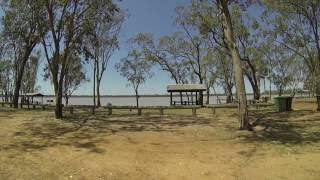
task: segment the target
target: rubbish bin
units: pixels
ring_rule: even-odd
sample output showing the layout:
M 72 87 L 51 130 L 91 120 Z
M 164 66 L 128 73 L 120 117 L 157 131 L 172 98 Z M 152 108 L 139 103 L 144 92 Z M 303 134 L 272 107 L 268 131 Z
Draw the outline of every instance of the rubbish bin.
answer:
M 275 99 L 275 106 L 277 111 L 280 112 L 284 112 L 291 111 L 292 109 L 292 97 L 288 96 L 281 96 L 273 98 Z

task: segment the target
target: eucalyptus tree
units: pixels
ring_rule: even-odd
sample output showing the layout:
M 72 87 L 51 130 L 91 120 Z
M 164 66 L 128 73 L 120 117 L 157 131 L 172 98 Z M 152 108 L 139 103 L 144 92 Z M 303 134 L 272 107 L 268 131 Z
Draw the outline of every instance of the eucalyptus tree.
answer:
M 12 80 L 13 76 L 12 65 L 11 61 L 3 59 L 0 62 L 0 88 L 2 96 L 4 102 L 8 102 L 12 100 L 12 96 L 13 92 L 14 84 Z
M 208 48 L 207 54 L 208 55 L 204 56 L 203 60 L 204 78 L 205 76 L 204 80 L 206 85 L 206 104 L 209 104 L 210 102 L 210 90 L 211 88 L 215 91 L 214 87 L 217 83 L 218 82 L 219 70 L 217 64 L 218 66 L 219 60 L 215 56 L 214 50 L 212 48 Z M 218 95 L 217 98 L 219 99 Z
M 100 7 L 105 8 L 110 15 L 119 10 L 118 7 L 110 0 L 101 1 L 97 0 L 88 1 L 82 0 L 58 0 L 54 1 L 48 0 L 43 0 L 43 8 L 45 12 L 45 20 L 48 32 L 43 36 L 42 41 L 43 46 L 49 69 L 50 70 L 54 87 L 56 108 L 55 113 L 56 118 L 62 118 L 63 114 L 62 109 L 63 85 L 65 76 L 70 62 L 69 56 L 72 50 L 81 50 L 83 43 L 83 37 L 94 29 L 94 21 L 98 18 L 94 11 Z
M 121 75 L 122 76 L 127 79 L 129 83 L 128 85 L 133 87 L 134 89 L 136 100 L 136 106 L 139 107 L 139 89 L 140 87 L 147 79 L 152 77 L 153 75 L 151 71 L 153 65 L 144 58 L 142 53 L 135 49 L 134 49 L 129 52 L 129 53 L 127 57 L 121 59 L 115 66 L 118 71 Z
M 227 1 L 230 5 L 230 14 L 233 26 L 234 26 L 234 32 L 235 40 L 238 46 L 243 68 L 244 73 L 249 81 L 254 93 L 254 99 L 258 100 L 260 97 L 260 77 L 265 72 L 264 66 L 259 57 L 263 53 L 257 50 L 261 38 L 259 34 L 257 29 L 258 27 L 256 18 L 254 18 L 247 12 L 242 10 L 244 9 L 243 4 L 235 3 L 232 1 Z M 189 15 L 193 26 L 198 27 L 200 33 L 208 39 L 212 48 L 218 52 L 226 55 L 231 57 L 231 54 L 226 43 L 225 38 L 223 26 L 221 23 L 221 18 L 218 13 L 220 13 L 216 7 L 216 3 L 211 1 L 206 1 L 194 0 L 189 6 Z M 232 79 L 232 77 L 227 77 L 228 79 Z
M 70 63 L 66 70 L 64 79 L 63 84 L 63 97 L 65 101 L 66 106 L 67 105 L 69 104 L 69 100 L 73 93 L 77 90 L 78 90 L 81 85 L 86 82 L 89 81 L 86 76 L 85 63 L 87 62 L 82 61 L 81 58 L 80 54 L 76 51 L 72 49 L 67 58 Z M 49 65 L 48 64 L 43 68 L 44 74 L 43 73 L 44 80 L 50 80 L 52 83 L 52 76 Z M 62 57 L 64 56 L 63 52 L 60 56 Z
M 271 0 L 273 1 L 264 1 L 267 9 L 268 10 L 264 13 L 266 22 L 269 24 L 268 34 L 271 39 L 273 39 L 275 44 L 279 44 L 285 47 L 290 51 L 301 57 L 309 71 L 310 80 L 315 82 L 311 83 L 315 85 L 316 93 L 319 97 L 320 93 L 320 17 L 320 1 L 314 0 L 307 0 L 303 1 L 297 0 L 287 0 L 277 1 Z M 317 102 L 318 108 L 316 109 L 320 110 L 320 98 L 318 98 Z
M 233 64 L 237 95 L 239 103 L 239 129 L 246 129 L 250 128 L 248 117 L 248 113 L 246 93 L 244 80 L 241 59 L 242 59 L 239 52 L 236 39 L 236 32 L 234 28 L 235 24 L 233 20 L 232 14 L 229 8 L 238 3 L 244 3 L 230 0 L 217 0 L 213 1 L 205 0 L 196 0 L 192 1 L 191 12 L 187 10 L 187 15 L 192 16 L 189 19 L 190 24 L 198 26 L 198 30 L 205 36 L 208 38 L 211 44 L 212 48 L 216 49 L 230 56 Z
M 234 101 L 233 94 L 233 89 L 235 85 L 235 83 L 233 67 L 232 63 L 230 63 L 231 60 L 229 56 L 221 53 L 222 52 L 220 52 L 216 54 L 217 59 L 216 69 L 217 67 L 217 85 L 221 86 L 223 89 L 225 93 L 226 97 L 226 103 L 231 103 Z
M 40 52 L 34 54 L 32 54 L 27 62 L 25 66 L 26 70 L 23 77 L 21 87 L 21 91 L 22 95 L 25 95 L 27 93 L 34 92 L 36 89 L 36 84 L 38 72 L 39 62 L 40 56 Z
M 259 28 L 264 28 L 261 26 L 259 26 L 257 19 L 243 12 L 239 6 L 234 6 L 232 13 L 233 21 L 235 32 L 235 39 L 239 48 L 239 52 L 241 57 L 244 75 L 246 76 L 252 88 L 254 97 L 253 95 L 254 100 L 259 100 L 261 96 L 260 83 L 261 77 L 265 77 L 266 73 L 266 65 L 262 58 L 267 50 L 263 49 L 263 44 L 265 40 L 262 35 L 262 30 Z
M 223 27 L 224 37 L 224 41 L 225 41 L 232 58 L 233 63 L 234 67 L 235 77 L 237 95 L 239 102 L 239 128 L 242 129 L 246 129 L 250 128 L 250 125 L 248 117 L 248 113 L 247 102 L 245 86 L 242 67 L 241 66 L 241 59 L 240 54 L 238 48 L 236 44 L 234 31 L 231 17 L 229 9 L 228 0 L 216 0 L 216 4 L 218 9 L 220 13 L 219 15 L 221 18 L 221 22 Z
M 129 41 L 135 48 L 140 50 L 143 54 L 146 60 L 159 67 L 160 67 L 160 70 L 167 72 L 172 80 L 174 80 L 176 84 L 185 84 L 189 81 L 187 77 L 190 71 L 188 64 L 185 59 L 180 56 L 179 55 L 177 50 L 180 42 L 182 41 L 180 33 L 174 33 L 170 35 L 163 36 L 156 40 L 151 33 L 140 33 L 133 37 Z
M 270 51 L 267 56 L 270 61 L 270 66 L 272 67 L 269 67 L 271 71 L 270 75 L 277 89 L 279 97 L 280 96 L 282 96 L 287 88 L 291 88 L 291 95 L 294 95 L 300 82 L 302 82 L 302 79 L 304 74 L 304 70 L 302 65 L 301 58 L 296 54 L 290 51 L 287 51 L 285 47 L 278 45 L 280 46 L 274 46 Z
M 205 38 L 203 38 L 197 28 L 195 28 L 192 19 L 189 15 L 190 12 L 189 9 L 179 5 L 176 9 L 176 15 L 177 13 L 176 22 L 177 26 L 181 28 L 184 35 L 184 37 L 179 45 L 178 52 L 179 56 L 183 57 L 188 61 L 193 73 L 197 76 L 199 84 L 205 84 L 205 74 L 206 74 L 204 66 L 205 66 L 205 59 L 207 55 L 211 52 L 208 43 Z M 199 95 L 199 101 L 201 105 L 203 101 L 203 94 L 201 91 Z M 209 91 L 207 91 L 207 96 L 209 96 Z
M 82 63 L 78 54 L 77 53 L 73 53 L 69 56 L 70 60 L 70 64 L 66 73 L 63 85 L 63 95 L 65 100 L 65 104 L 68 105 L 69 103 L 69 99 L 75 91 L 79 89 L 79 88 L 83 83 L 88 81 L 87 76 L 86 78 L 86 73 L 84 64 Z
M 100 89 L 101 81 L 113 54 L 119 47 L 118 43 L 119 35 L 125 16 L 124 12 L 120 10 L 115 11 L 115 12 L 110 14 L 107 8 L 103 6 L 97 6 L 97 8 L 93 9 L 93 14 L 96 14 L 96 18 L 93 24 L 93 28 L 91 32 L 85 37 L 84 48 L 87 55 L 92 60 L 94 72 L 93 84 L 94 84 L 93 90 L 94 92 L 94 105 L 101 106 L 100 93 Z M 96 101 L 95 94 L 97 94 L 97 103 Z
M 15 83 L 13 103 L 15 108 L 18 108 L 19 93 L 21 89 L 21 82 L 22 82 L 25 70 L 25 66 L 35 46 L 39 43 L 43 25 L 41 20 L 44 14 L 43 15 L 42 9 L 38 1 L 21 0 L 10 0 L 3 6 L 4 11 L 3 24 L 3 35 L 5 38 L 4 40 L 14 49 L 16 54 L 14 67 L 16 68 L 15 80 L 14 78 Z

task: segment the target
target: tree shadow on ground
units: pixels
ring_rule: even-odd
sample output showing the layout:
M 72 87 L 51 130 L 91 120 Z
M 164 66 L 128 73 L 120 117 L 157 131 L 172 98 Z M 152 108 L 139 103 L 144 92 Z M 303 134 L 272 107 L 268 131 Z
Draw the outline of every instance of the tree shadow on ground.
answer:
M 134 115 L 115 115 L 109 116 L 101 114 L 94 116 L 86 115 L 89 113 L 84 113 L 70 116 L 70 114 L 61 120 L 53 119 L 50 115 L 46 116 L 42 116 L 42 118 L 36 117 L 24 121 L 14 133 L 12 139 L 6 144 L 0 144 L 3 147 L 0 149 L 8 151 L 12 150 L 17 152 L 18 155 L 21 152 L 40 151 L 50 147 L 61 146 L 71 146 L 77 148 L 88 150 L 88 151 L 101 154 L 105 153 L 105 149 L 99 147 L 99 142 L 108 143 L 105 137 L 112 135 L 129 132 L 139 132 L 143 131 L 154 132 L 170 132 L 174 131 L 178 128 L 195 125 L 204 125 L 209 124 L 212 119 L 206 118 L 198 118 L 191 116 L 164 116 L 144 115 L 140 116 Z M 128 137 L 127 136 L 128 142 L 135 143 Z
M 316 143 L 320 142 L 320 114 L 315 112 L 309 111 L 295 111 L 291 112 L 282 113 L 274 112 L 268 112 L 258 113 L 252 114 L 251 119 L 255 118 L 257 120 L 253 124 L 255 131 L 250 135 L 245 136 L 245 140 L 249 142 L 272 142 L 281 144 L 294 145 L 301 144 Z

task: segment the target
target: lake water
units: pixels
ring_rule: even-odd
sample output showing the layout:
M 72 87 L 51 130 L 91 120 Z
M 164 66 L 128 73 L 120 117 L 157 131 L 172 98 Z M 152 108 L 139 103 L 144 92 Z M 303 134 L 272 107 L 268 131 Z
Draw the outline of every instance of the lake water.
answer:
M 116 106 L 134 106 L 136 105 L 136 101 L 135 96 L 105 96 L 101 97 L 101 105 L 104 106 L 109 103 Z M 170 97 L 169 95 L 167 96 L 141 96 L 139 99 L 139 105 L 142 106 L 169 106 L 170 104 Z M 72 96 L 74 97 L 70 97 L 69 102 L 70 105 L 93 105 L 93 97 L 89 96 Z M 52 100 L 56 99 L 52 96 L 45 96 L 43 99 L 44 104 L 55 104 L 53 103 L 48 102 L 48 100 Z M 217 96 L 213 95 L 211 95 L 209 99 L 211 105 L 212 104 L 217 104 Z M 225 103 L 226 97 L 227 96 L 219 96 L 221 103 Z M 174 96 L 173 99 L 175 101 L 180 101 L 180 96 Z M 34 98 L 35 103 L 36 102 L 41 102 L 41 98 Z M 247 99 L 249 100 L 253 98 L 253 95 L 247 95 Z M 186 101 L 188 97 L 184 96 L 183 95 L 183 100 Z M 206 100 L 206 96 L 204 96 L 204 103 Z M 273 98 L 277 95 L 272 95 Z M 295 96 L 299 98 L 300 95 Z M 0 98 L 0 103 L 2 100 L 2 98 Z M 65 105 L 65 102 L 63 98 L 63 102 Z M 302 96 L 306 96 L 308 95 L 304 95 Z M 195 102 L 195 98 L 194 96 L 194 100 Z
M 101 105 L 105 106 L 106 104 L 111 103 L 112 105 L 119 106 L 134 106 L 136 105 L 136 101 L 135 96 L 105 96 L 101 97 Z M 141 96 L 139 99 L 139 105 L 144 106 L 169 106 L 170 104 L 170 96 Z M 69 105 L 93 105 L 93 97 L 87 96 L 74 96 L 69 98 Z M 211 95 L 209 99 L 211 105 L 212 104 L 217 104 L 217 96 L 216 96 Z M 43 98 L 44 105 L 45 104 L 52 104 L 54 103 L 49 103 L 48 100 L 54 100 L 54 97 L 50 96 L 51 97 L 47 96 Z M 225 103 L 226 96 L 219 96 L 220 99 L 222 103 Z M 180 101 L 180 97 L 178 96 L 174 96 L 173 99 L 175 101 Z M 41 102 L 41 98 L 34 98 L 34 101 Z M 183 100 L 186 101 L 188 97 L 184 96 L 183 95 Z M 252 95 L 248 95 L 248 99 L 252 99 Z M 204 96 L 204 103 L 206 100 L 206 96 Z M 63 98 L 63 102 L 65 105 L 65 102 Z M 195 102 L 195 98 L 194 96 L 194 100 Z
M 104 106 L 109 103 L 116 106 L 134 106 L 136 105 L 136 101 L 135 96 L 105 96 L 101 97 L 101 105 Z M 170 106 L 170 96 L 168 95 L 166 96 L 141 96 L 139 99 L 139 105 L 142 106 Z M 89 96 L 74 96 L 69 98 L 69 105 L 93 105 L 93 97 Z M 53 103 L 47 102 L 50 100 L 55 100 L 54 96 L 45 96 L 43 99 L 44 104 L 55 104 Z M 209 103 L 212 104 L 218 104 L 217 100 L 217 96 L 213 95 L 211 95 L 209 99 Z M 225 103 L 226 97 L 227 96 L 219 96 L 221 103 Z M 173 99 L 175 101 L 180 101 L 180 96 L 174 96 Z M 34 98 L 34 102 L 41 102 L 41 98 Z M 247 95 L 247 99 L 249 100 L 253 98 L 253 95 Z M 306 94 L 304 95 L 298 95 L 295 97 L 307 97 L 308 95 Z M 183 100 L 186 101 L 188 97 L 184 96 L 183 95 Z M 0 95 L 0 103 L 3 100 Z M 206 96 L 204 96 L 204 103 L 206 100 Z M 272 98 L 276 96 L 277 95 L 272 95 Z M 63 100 L 63 104 L 65 104 L 64 98 Z M 195 98 L 194 96 L 194 100 L 195 102 Z

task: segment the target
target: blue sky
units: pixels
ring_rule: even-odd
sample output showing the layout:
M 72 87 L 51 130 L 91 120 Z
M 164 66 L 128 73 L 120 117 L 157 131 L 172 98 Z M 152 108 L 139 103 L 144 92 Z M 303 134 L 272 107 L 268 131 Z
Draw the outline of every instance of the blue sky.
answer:
M 173 23 L 175 18 L 175 6 L 182 4 L 186 4 L 190 2 L 190 0 L 123 0 L 118 3 L 120 7 L 128 12 L 129 16 L 124 23 L 120 37 L 120 50 L 116 52 L 112 58 L 108 68 L 103 77 L 101 87 L 101 95 L 129 95 L 133 94 L 133 88 L 126 85 L 128 82 L 115 70 L 114 65 L 117 61 L 127 55 L 128 49 L 126 42 L 128 39 L 140 32 L 148 32 L 152 33 L 157 37 L 169 34 L 178 31 L 178 30 Z M 155 76 L 147 81 L 140 89 L 140 94 L 166 94 L 166 85 L 174 83 L 169 77 L 168 74 L 155 68 L 154 70 Z M 41 87 L 41 92 L 47 94 L 53 94 L 53 88 L 50 82 L 43 80 L 43 76 L 42 68 L 40 68 L 37 85 Z M 92 95 L 92 81 L 83 85 L 74 93 L 78 95 Z M 92 79 L 92 68 L 89 64 L 86 69 L 88 77 Z M 251 88 L 248 83 L 246 83 L 247 91 L 252 92 Z M 43 59 L 40 66 L 45 66 L 46 61 Z
M 169 34 L 177 31 L 176 27 L 173 24 L 175 16 L 175 7 L 179 4 L 184 4 L 189 2 L 189 0 L 123 0 L 117 4 L 119 4 L 121 8 L 127 11 L 129 15 L 124 24 L 120 36 L 120 50 L 115 53 L 103 78 L 101 86 L 101 94 L 106 95 L 133 94 L 133 89 L 127 86 L 127 81 L 115 70 L 114 65 L 117 61 L 127 55 L 128 49 L 126 42 L 128 39 L 140 32 L 151 32 L 157 37 Z M 147 81 L 140 89 L 140 94 L 162 94 L 166 93 L 166 88 L 167 84 L 174 83 L 165 72 L 159 71 L 155 67 L 155 76 Z M 53 94 L 53 88 L 50 83 L 43 81 L 42 68 L 40 68 L 37 85 L 41 86 L 41 92 L 48 94 Z M 88 95 L 92 95 L 92 82 L 84 84 L 74 94 Z M 92 76 L 92 68 L 89 64 L 87 68 L 87 74 L 90 79 Z M 41 66 L 45 65 L 46 61 L 42 59 Z

